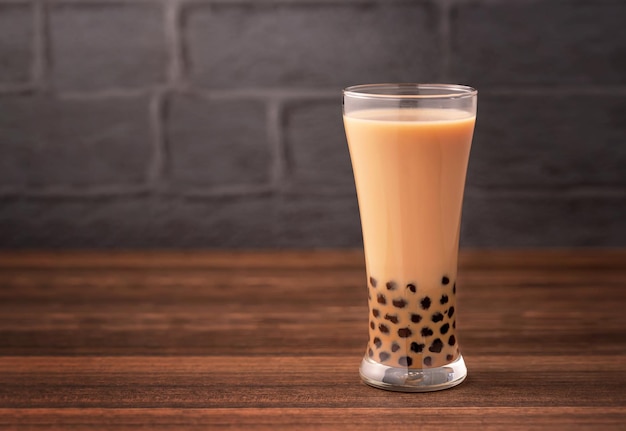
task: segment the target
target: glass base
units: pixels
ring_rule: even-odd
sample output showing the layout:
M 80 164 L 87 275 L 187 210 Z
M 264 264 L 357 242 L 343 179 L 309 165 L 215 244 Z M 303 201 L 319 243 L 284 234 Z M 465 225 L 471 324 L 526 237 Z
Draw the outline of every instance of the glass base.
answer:
M 374 361 L 366 355 L 363 359 L 360 366 L 360 374 L 363 381 L 367 384 L 374 387 L 390 391 L 409 392 L 425 392 L 436 391 L 451 388 L 461 383 L 467 377 L 467 369 L 461 355 L 453 362 L 442 367 L 435 368 L 415 369 L 390 367 Z

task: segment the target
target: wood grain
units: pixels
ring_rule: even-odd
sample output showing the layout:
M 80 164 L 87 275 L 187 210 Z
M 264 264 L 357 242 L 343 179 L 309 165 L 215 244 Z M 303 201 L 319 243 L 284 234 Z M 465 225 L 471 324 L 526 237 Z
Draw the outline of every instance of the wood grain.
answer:
M 9 429 L 214 429 L 380 429 L 415 427 L 421 429 L 626 429 L 626 250 L 480 250 L 463 252 L 460 259 L 458 323 L 460 344 L 470 372 L 467 381 L 452 390 L 427 394 L 392 393 L 366 387 L 359 381 L 357 369 L 367 338 L 367 313 L 363 256 L 359 251 L 328 251 L 48 253 L 44 252 L 0 253 L 0 430 Z

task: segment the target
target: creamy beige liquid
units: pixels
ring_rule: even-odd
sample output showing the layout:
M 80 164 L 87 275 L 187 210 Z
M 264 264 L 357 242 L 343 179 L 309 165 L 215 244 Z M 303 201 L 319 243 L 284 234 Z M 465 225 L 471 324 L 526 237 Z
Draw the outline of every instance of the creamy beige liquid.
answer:
M 386 365 L 415 368 L 440 366 L 457 359 L 459 352 L 455 333 L 456 323 L 455 305 L 458 245 L 463 194 L 475 116 L 464 111 L 449 109 L 407 109 L 358 110 L 343 116 L 358 195 L 368 275 L 370 314 L 370 338 L 368 353 L 371 358 Z

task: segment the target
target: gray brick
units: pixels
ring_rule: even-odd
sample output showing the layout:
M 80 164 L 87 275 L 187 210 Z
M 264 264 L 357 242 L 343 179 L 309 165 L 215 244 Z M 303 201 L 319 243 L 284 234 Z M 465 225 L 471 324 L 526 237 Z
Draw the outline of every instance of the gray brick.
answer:
M 497 2 L 460 4 L 453 9 L 451 26 L 453 51 L 451 58 L 452 77 L 459 82 L 466 82 L 478 86 L 498 84 L 589 84 L 607 85 L 626 83 L 626 34 L 623 30 L 626 6 L 623 1 L 568 1 Z
M 468 247 L 623 247 L 626 243 L 626 230 L 624 229 L 623 216 L 626 212 L 626 204 L 623 198 L 593 197 L 581 198 L 544 195 L 536 196 L 506 196 L 474 195 L 468 192 L 465 201 L 461 233 L 461 245 Z
M 148 118 L 148 102 L 147 98 L 96 100 L 63 100 L 40 97 L 24 97 L 13 96 L 0 98 L 0 186 L 39 187 L 46 185 L 58 185 L 83 186 L 111 184 L 129 184 L 143 181 L 151 155 L 151 135 Z
M 52 61 L 52 79 L 56 87 L 66 90 L 90 90 L 94 89 L 147 87 L 164 81 L 166 56 L 165 50 L 162 13 L 160 7 L 152 4 L 130 5 L 83 4 L 73 5 L 51 6 L 50 23 Z
M 171 157 L 171 165 L 170 174 L 173 181 L 184 184 L 213 186 L 236 185 L 256 185 L 269 182 L 272 158 L 267 136 L 264 105 L 260 102 L 243 100 L 239 101 L 213 101 L 191 96 L 180 96 L 173 99 L 169 111 L 167 127 L 167 136 Z
M 478 118 L 471 156 L 467 185 L 487 187 L 535 187 L 592 186 L 626 186 L 626 147 L 623 140 L 626 135 L 626 98 L 619 96 L 594 96 L 590 95 L 570 96 L 541 95 L 493 96 L 487 94 L 479 96 Z
M 343 126 L 341 106 L 339 101 L 333 102 L 315 102 L 296 104 L 288 106 L 285 118 L 285 138 L 292 165 L 292 181 L 296 187 L 308 189 L 331 188 L 340 192 L 354 192 L 354 183 L 349 153 Z
M 281 247 L 306 248 L 351 247 L 362 247 L 362 239 L 359 214 L 356 195 L 337 196 L 305 195 L 288 194 L 280 197 L 278 205 L 278 220 L 277 241 Z
M 432 4 L 418 2 L 379 5 L 363 3 L 351 4 L 262 4 L 250 5 L 226 4 L 191 8 L 187 10 L 186 36 L 192 81 L 199 85 L 212 88 L 326 86 L 344 87 L 351 84 L 380 81 L 427 81 L 435 79 L 440 69 L 436 12 Z
M 0 4 L 0 84 L 7 83 L 19 83 L 28 82 L 31 77 L 31 67 L 33 54 L 32 50 L 33 42 L 33 17 L 32 6 L 27 5 L 9 4 Z
M 0 200 L 0 248 L 193 248 L 258 248 L 272 246 L 274 239 L 275 214 L 269 197 L 263 198 L 192 200 L 173 198 L 130 197 L 122 198 L 72 200 L 34 199 Z

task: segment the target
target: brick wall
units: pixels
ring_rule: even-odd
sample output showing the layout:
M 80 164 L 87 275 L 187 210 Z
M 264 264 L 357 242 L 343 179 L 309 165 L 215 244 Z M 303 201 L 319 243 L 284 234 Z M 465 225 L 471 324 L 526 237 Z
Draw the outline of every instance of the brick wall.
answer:
M 462 246 L 626 246 L 626 21 L 626 3 L 620 0 L 412 0 L 274 0 L 0 0 L 0 247 L 304 247 L 361 246 L 357 203 L 341 118 L 340 89 L 350 84 L 386 81 L 469 83 L 479 89 L 479 118 L 472 151 L 464 209 Z

